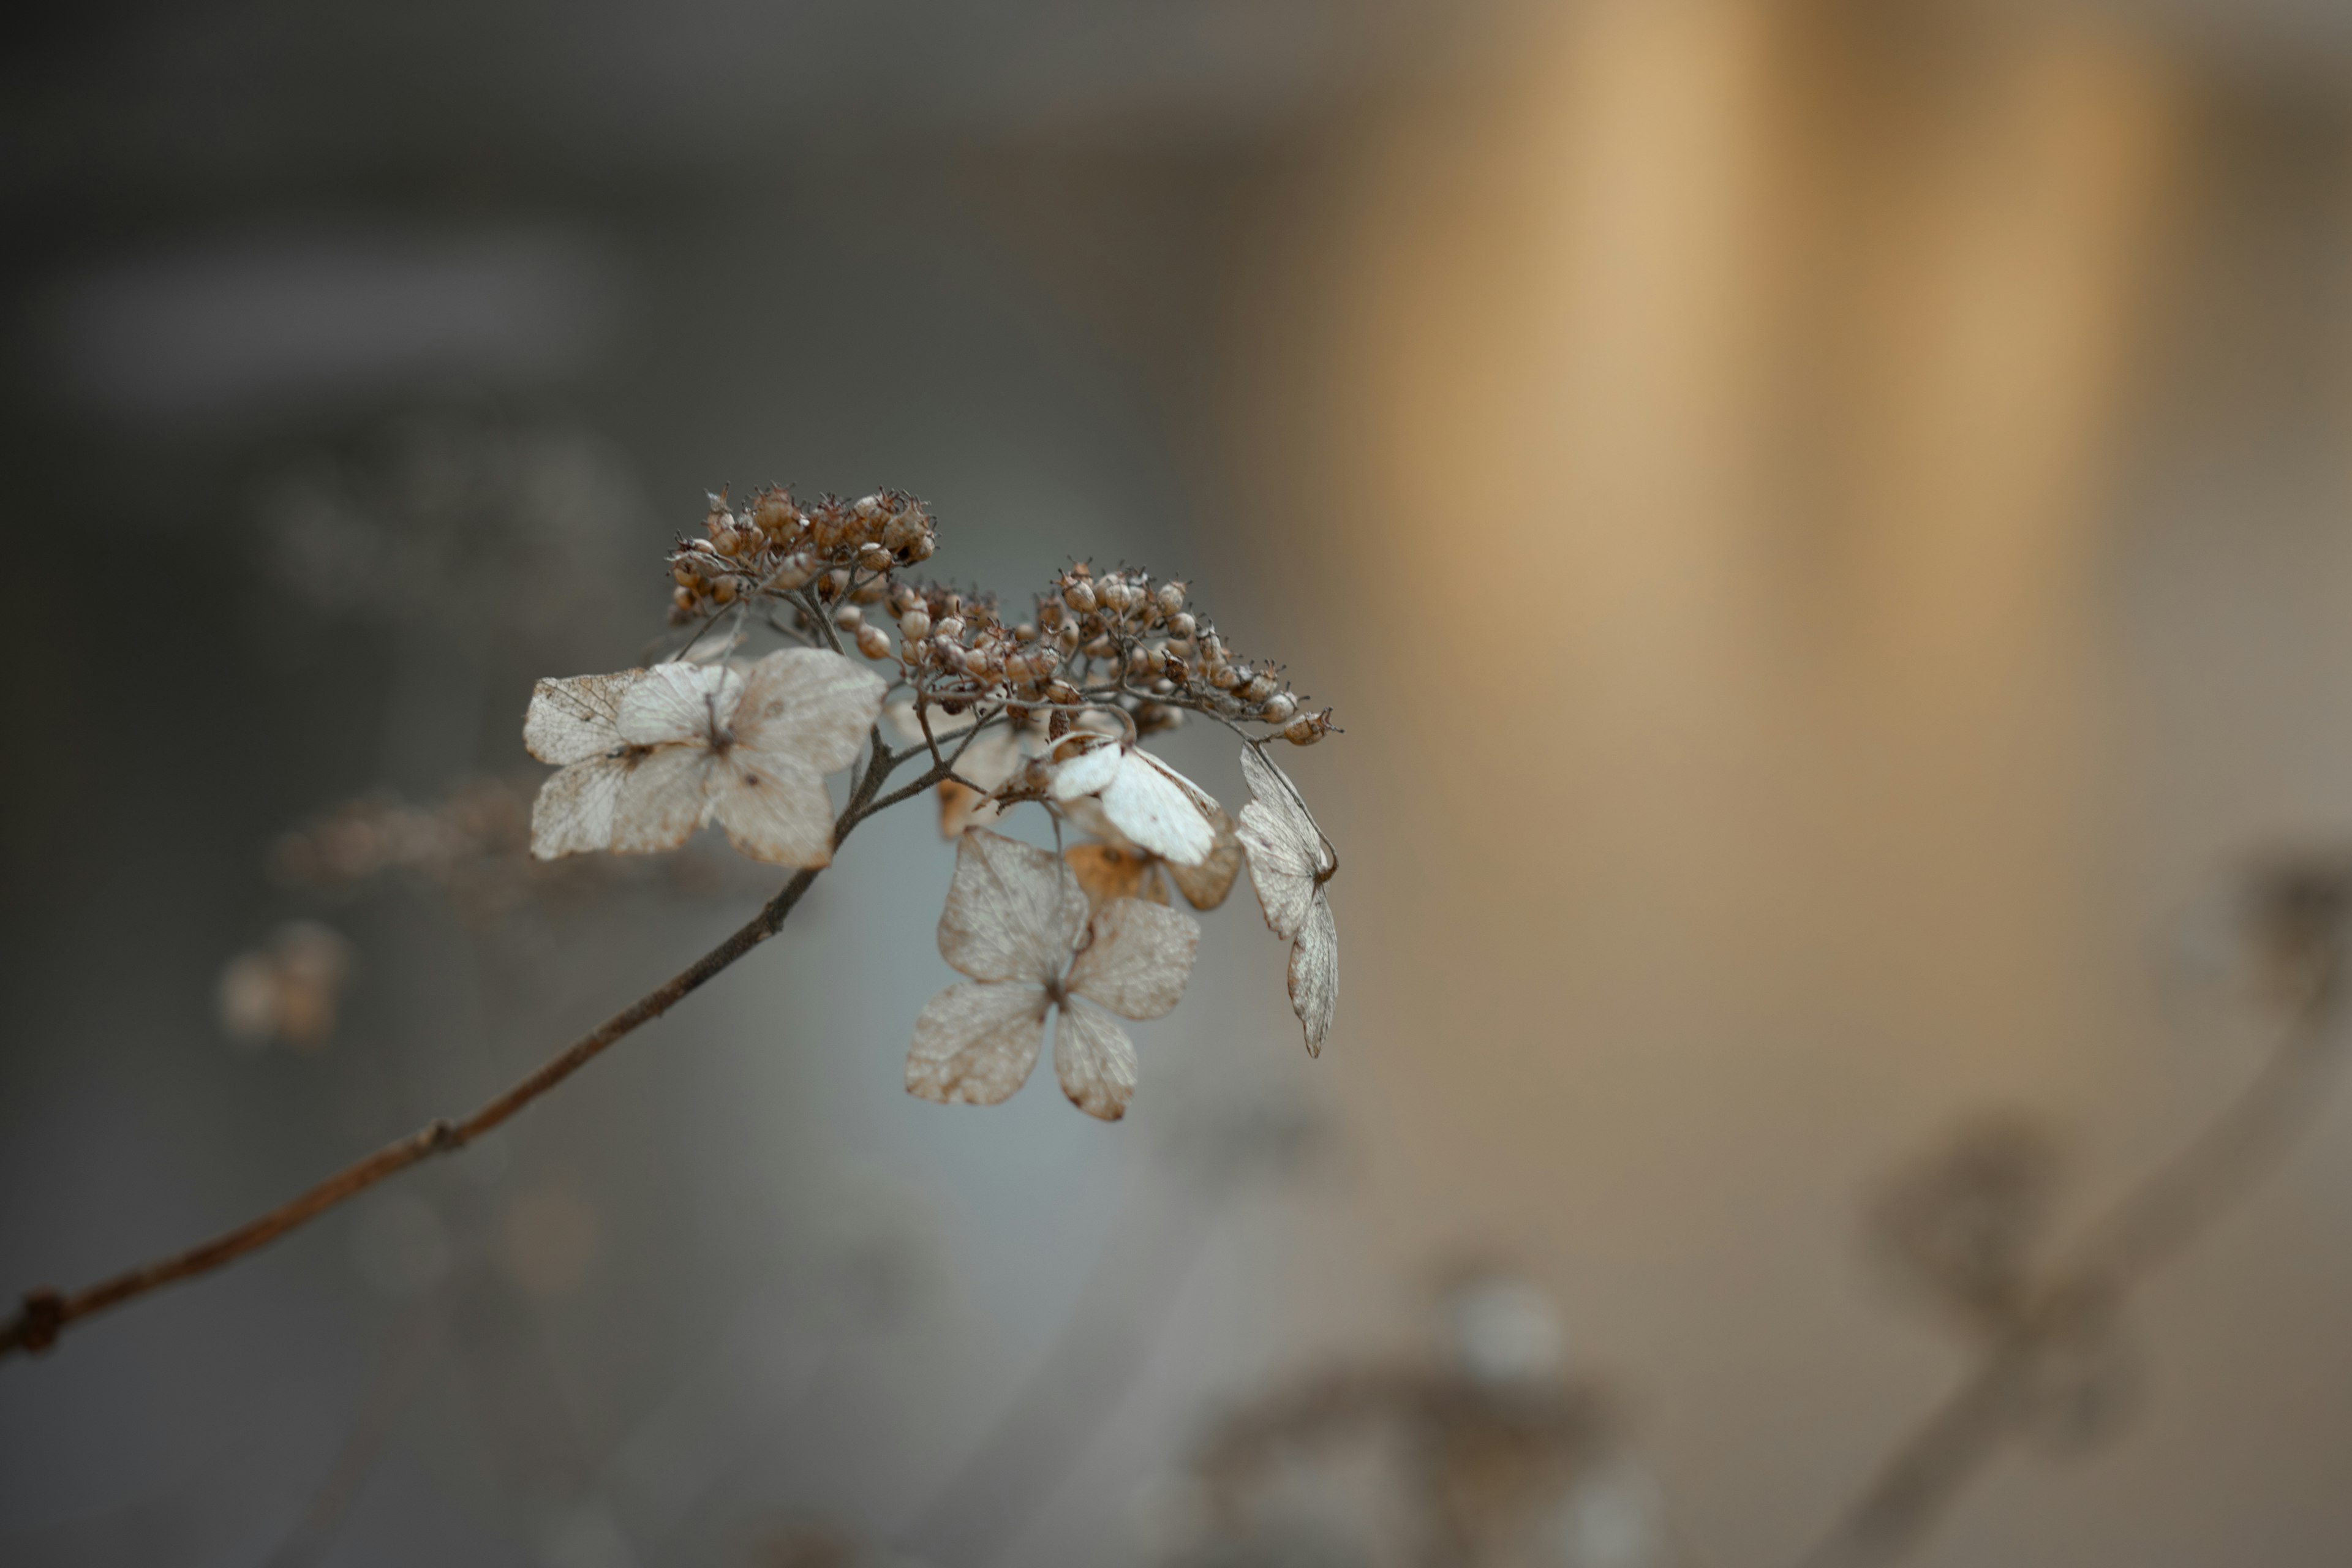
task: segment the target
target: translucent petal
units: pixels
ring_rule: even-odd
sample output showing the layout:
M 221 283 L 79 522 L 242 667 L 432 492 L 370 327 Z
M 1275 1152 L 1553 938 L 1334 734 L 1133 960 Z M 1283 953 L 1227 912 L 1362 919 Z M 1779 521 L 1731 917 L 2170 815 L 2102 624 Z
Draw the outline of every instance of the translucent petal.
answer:
M 570 854 L 606 850 L 613 840 L 615 807 L 621 790 L 644 753 L 625 753 L 615 756 L 598 755 L 562 769 L 545 781 L 533 805 L 531 853 L 538 858 L 551 859 Z
M 1163 1016 L 1176 1005 L 1194 963 L 1200 936 L 1199 922 L 1178 911 L 1134 899 L 1121 899 L 1107 904 L 1091 918 L 1089 940 L 1067 971 L 1066 988 L 1130 1019 L 1144 1020 Z
M 528 708 L 523 736 L 526 748 L 539 761 L 557 764 L 571 764 L 619 749 L 625 744 L 618 725 L 621 705 L 627 692 L 646 673 L 635 669 L 612 674 L 542 679 L 537 683 Z
M 1064 1004 L 1056 1025 L 1054 1058 L 1056 1074 L 1065 1093 L 1079 1109 L 1102 1121 L 1116 1121 L 1122 1118 L 1134 1092 L 1138 1076 L 1137 1054 L 1131 1040 L 1117 1024 L 1090 1007 Z
M 834 814 L 822 775 L 796 754 L 758 751 L 738 744 L 714 762 L 710 784 L 713 815 L 737 849 L 754 859 L 779 865 L 809 868 L 828 865 L 833 847 Z
M 847 767 L 855 761 L 877 717 L 888 684 L 877 674 L 829 649 L 789 648 L 771 653 L 751 666 L 737 708 L 720 710 L 739 743 L 771 752 L 791 752 L 806 759 L 821 776 Z
M 1205 861 L 1214 847 L 1214 834 L 1201 802 L 1215 805 L 1180 773 L 1139 749 L 1126 752 L 1114 777 L 1098 794 L 1104 814 L 1129 840 L 1174 864 L 1195 867 Z
M 671 662 L 652 666 L 625 693 L 618 713 L 618 728 L 625 742 L 648 745 L 690 742 L 709 744 L 715 728 L 730 724 L 742 691 L 743 676 L 730 668 Z
M 717 759 L 701 746 L 674 745 L 656 748 L 641 758 L 624 782 L 614 803 L 611 847 L 615 853 L 643 853 L 674 849 L 681 845 L 709 819 L 709 777 Z
M 1318 1056 L 1335 1013 L 1339 984 L 1336 927 L 1327 897 L 1318 889 L 1308 914 L 1293 946 L 1288 973 L 1288 988 L 1295 1010 L 1301 1022 L 1310 1056 Z
M 1246 850 L 1252 879 L 1269 927 L 1285 941 L 1296 938 L 1307 919 L 1318 879 L 1334 865 L 1318 827 L 1285 775 L 1254 747 L 1244 747 L 1241 762 L 1254 798 L 1243 810 L 1235 833 Z
M 993 1104 L 1003 1100 L 1022 1086 L 1033 1069 L 1042 1046 L 1047 1003 L 1043 988 L 1021 984 L 999 984 L 962 983 L 942 991 L 928 1005 L 916 1024 L 905 1072 L 908 1092 L 942 1103 Z
M 1068 866 L 1058 856 L 975 827 L 959 840 L 957 863 L 939 931 L 940 950 L 949 963 L 975 980 L 1043 983 L 1059 974 L 1087 919 L 1087 902 Z

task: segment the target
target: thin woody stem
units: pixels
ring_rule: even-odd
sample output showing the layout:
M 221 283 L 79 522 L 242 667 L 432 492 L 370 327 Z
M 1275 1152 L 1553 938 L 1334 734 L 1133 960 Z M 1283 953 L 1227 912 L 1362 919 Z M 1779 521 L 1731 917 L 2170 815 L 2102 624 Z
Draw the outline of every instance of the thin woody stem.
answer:
M 290 1201 L 185 1251 L 133 1268 L 74 1293 L 42 1287 L 28 1293 L 16 1315 L 0 1326 L 0 1355 L 47 1350 L 66 1326 L 180 1281 L 208 1274 L 244 1258 L 391 1177 L 437 1155 L 451 1153 L 499 1127 L 637 1028 L 659 1016 L 778 931 L 821 869 L 801 868 L 752 919 L 672 978 L 617 1013 L 472 1113 L 457 1121 L 436 1120 L 340 1171 Z M 906 759 L 876 744 L 834 826 L 836 847 L 865 817 L 939 782 L 939 772 L 888 797 L 876 798 L 891 771 Z

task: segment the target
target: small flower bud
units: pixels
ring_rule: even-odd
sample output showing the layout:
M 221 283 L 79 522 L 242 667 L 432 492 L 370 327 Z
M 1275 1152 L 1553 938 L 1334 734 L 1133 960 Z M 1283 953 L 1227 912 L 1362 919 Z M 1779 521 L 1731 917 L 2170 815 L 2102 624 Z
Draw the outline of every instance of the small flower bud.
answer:
M 1173 638 L 1189 640 L 1194 636 L 1197 626 L 1195 617 L 1188 612 L 1171 615 L 1169 624 L 1169 631 Z M 1163 602 L 1166 590 L 1163 586 Z
M 1062 595 L 1065 604 L 1081 615 L 1092 612 L 1097 608 L 1097 601 L 1096 591 L 1089 583 L 1081 579 L 1071 581 L 1066 584 Z
M 1186 585 L 1181 582 L 1171 581 L 1161 584 L 1157 591 L 1156 599 L 1159 607 L 1164 614 L 1173 616 L 1182 610 L 1186 595 Z
M 1277 693 L 1266 700 L 1259 716 L 1264 721 L 1274 724 L 1286 724 L 1297 710 L 1296 700 L 1289 693 Z
M 932 624 L 929 614 L 919 605 L 908 610 L 900 618 L 900 626 L 903 635 L 910 640 L 919 640 L 930 635 Z
M 893 647 L 888 636 L 877 626 L 868 624 L 858 626 L 856 633 L 856 643 L 859 652 L 869 659 L 880 660 L 890 656 Z

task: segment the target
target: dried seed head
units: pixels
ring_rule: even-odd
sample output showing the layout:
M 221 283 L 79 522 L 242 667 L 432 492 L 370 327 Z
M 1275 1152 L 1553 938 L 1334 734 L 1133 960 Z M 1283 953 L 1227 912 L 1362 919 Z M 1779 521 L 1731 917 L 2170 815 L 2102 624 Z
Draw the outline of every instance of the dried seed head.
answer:
M 836 626 L 845 630 L 855 630 L 862 625 L 864 618 L 862 611 L 854 604 L 845 604 L 836 609 L 833 617 Z
M 1197 626 L 1194 616 L 1188 612 L 1172 614 L 1169 622 L 1169 631 L 1173 638 L 1189 640 L 1194 636 Z M 1163 604 L 1166 590 L 1163 586 Z
M 961 640 L 966 628 L 966 623 L 957 615 L 951 613 L 935 623 L 936 635 L 940 637 L 952 642 Z
M 1310 745 L 1323 738 L 1330 730 L 1329 719 L 1331 710 L 1328 709 L 1318 714 L 1301 713 L 1290 721 L 1282 732 L 1285 739 L 1295 745 Z
M 778 564 L 763 585 L 772 592 L 793 593 L 804 586 L 816 575 L 818 565 L 814 559 L 807 553 L 796 553 L 787 556 Z
M 1081 578 L 1069 581 L 1065 586 L 1062 593 L 1063 602 L 1071 609 L 1082 615 L 1093 612 L 1097 606 L 1097 593 L 1092 584 Z
M 1156 602 L 1162 614 L 1173 616 L 1182 610 L 1186 595 L 1186 584 L 1181 582 L 1170 581 L 1161 584 L 1157 591 Z
M 1289 693 L 1277 693 L 1266 700 L 1259 717 L 1266 722 L 1276 724 L 1286 724 L 1297 710 L 1296 701 Z
M 903 612 L 899 622 L 902 634 L 911 641 L 922 639 L 930 634 L 932 627 L 930 616 L 919 605 Z
M 1045 695 L 1049 701 L 1063 705 L 1075 705 L 1081 700 L 1081 695 L 1076 687 L 1066 680 L 1055 679 L 1047 685 Z
M 860 653 L 869 659 L 881 659 L 890 657 L 893 646 L 887 635 L 877 626 L 867 624 L 858 626 L 856 633 L 856 644 Z

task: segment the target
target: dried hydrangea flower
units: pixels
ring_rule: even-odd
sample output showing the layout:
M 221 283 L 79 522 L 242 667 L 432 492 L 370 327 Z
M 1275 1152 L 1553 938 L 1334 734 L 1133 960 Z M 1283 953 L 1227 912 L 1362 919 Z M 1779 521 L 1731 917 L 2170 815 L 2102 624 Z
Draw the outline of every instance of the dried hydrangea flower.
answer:
M 1064 738 L 1056 746 L 1048 793 L 1056 802 L 1069 803 L 1089 795 L 1098 800 L 1103 815 L 1127 840 L 1176 865 L 1193 867 L 1204 863 L 1216 847 L 1212 815 L 1220 809 L 1213 799 L 1181 773 L 1130 742 L 1079 732 Z
M 1096 799 L 1083 796 L 1063 804 L 1064 816 L 1097 841 L 1072 846 L 1065 855 L 1094 908 L 1118 898 L 1141 898 L 1164 906 L 1170 901 L 1162 874 L 1196 910 L 1218 908 L 1227 897 L 1245 858 L 1233 819 L 1218 807 L 1209 813 L 1214 845 L 1208 858 L 1196 866 L 1179 865 L 1134 844 L 1111 823 Z
M 1338 987 L 1336 929 L 1327 896 L 1327 885 L 1338 868 L 1337 856 L 1286 774 L 1254 745 L 1244 747 L 1240 761 L 1254 799 L 1242 812 L 1237 834 L 1246 849 L 1251 875 L 1267 923 L 1277 936 L 1293 942 L 1287 988 L 1311 1055 L 1318 1055 L 1334 1014 Z
M 886 682 L 838 653 L 790 647 L 772 654 L 742 671 L 727 666 L 672 663 L 619 676 L 541 683 L 525 729 L 535 755 L 579 757 L 546 784 L 534 815 L 534 852 L 544 858 L 589 847 L 635 853 L 673 849 L 714 818 L 738 850 L 758 860 L 799 867 L 824 867 L 831 858 L 833 817 L 823 779 L 854 762 L 878 713 Z M 579 756 L 592 742 L 610 747 Z
M 1123 1116 L 1138 1079 L 1135 1049 L 1125 1031 L 1079 998 L 1131 1020 L 1165 1016 L 1180 998 L 1198 949 L 1199 925 L 1185 915 L 1136 900 L 1118 900 L 1092 913 L 1070 868 L 1055 854 L 977 828 L 963 836 L 939 934 L 941 954 L 970 980 L 940 992 L 919 1016 L 909 1049 L 906 1081 L 910 1093 L 943 1103 L 996 1104 L 1024 1083 L 1041 1049 L 1048 1011 L 1060 1010 L 1055 1042 L 1055 1072 L 1066 1095 L 1085 1112 L 1108 1121 Z

